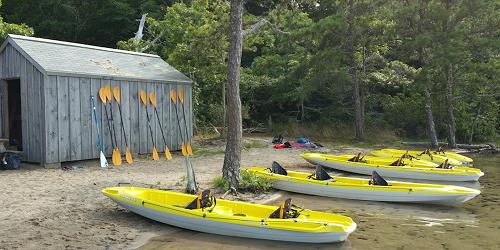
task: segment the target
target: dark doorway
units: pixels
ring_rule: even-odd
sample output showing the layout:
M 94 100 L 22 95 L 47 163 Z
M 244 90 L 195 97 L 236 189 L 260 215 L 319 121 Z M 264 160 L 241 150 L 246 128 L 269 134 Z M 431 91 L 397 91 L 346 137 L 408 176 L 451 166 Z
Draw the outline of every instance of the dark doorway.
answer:
M 21 96 L 20 79 L 15 79 L 7 81 L 8 115 L 8 120 L 9 142 L 10 146 L 15 147 L 18 151 L 22 151 L 22 126 L 21 103 Z

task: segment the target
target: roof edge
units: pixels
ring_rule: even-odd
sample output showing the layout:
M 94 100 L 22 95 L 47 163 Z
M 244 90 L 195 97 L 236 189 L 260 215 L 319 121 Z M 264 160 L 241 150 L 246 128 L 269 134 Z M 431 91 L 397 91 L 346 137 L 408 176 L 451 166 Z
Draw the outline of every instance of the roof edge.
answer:
M 154 79 L 138 78 L 124 77 L 105 75 L 95 74 L 91 75 L 82 73 L 71 72 L 59 71 L 47 71 L 46 74 L 48 76 L 61 76 L 70 77 L 91 78 L 100 78 L 114 80 L 138 81 L 153 82 L 164 82 L 168 83 L 169 82 L 185 84 L 191 85 L 195 82 L 188 78 L 186 78 L 190 80 L 189 81 L 185 80 L 176 80 Z
M 85 48 L 104 51 L 118 53 L 135 55 L 140 56 L 149 57 L 160 58 L 160 56 L 152 54 L 143 53 L 123 50 L 109 48 L 90 45 L 61 41 L 49 39 L 23 36 L 12 34 L 8 34 L 7 38 L 18 39 L 23 40 L 40 42 L 54 44 L 70 46 L 74 47 Z
M 9 44 L 16 50 L 39 71 L 44 75 L 47 75 L 47 72 L 44 67 L 43 67 L 27 53 L 19 46 L 9 34 L 6 38 L 3 44 L 1 45 L 0 49 L 0 53 L 4 51 L 7 45 Z

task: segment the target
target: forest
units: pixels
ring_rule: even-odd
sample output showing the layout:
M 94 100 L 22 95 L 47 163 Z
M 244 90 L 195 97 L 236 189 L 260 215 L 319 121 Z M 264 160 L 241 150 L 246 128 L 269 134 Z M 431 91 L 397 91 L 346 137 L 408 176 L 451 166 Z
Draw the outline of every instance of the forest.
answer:
M 498 142 L 500 137 L 500 3 L 496 0 L 372 0 L 262 0 L 245 2 L 243 14 L 243 45 L 240 81 L 243 123 L 244 127 L 273 126 L 274 132 L 287 134 L 288 130 L 299 127 L 325 131 L 324 136 L 339 131 L 348 131 L 347 136 L 360 141 L 374 139 L 383 131 L 389 131 L 399 138 L 425 139 L 435 146 L 439 140 L 452 147 L 458 143 Z M 3 0 L 0 12 L 0 40 L 10 33 L 158 54 L 170 64 L 194 80 L 196 129 L 225 126 L 225 118 L 228 53 L 230 44 L 229 23 L 230 3 L 224 0 Z M 142 14 L 147 14 L 143 35 L 136 36 Z

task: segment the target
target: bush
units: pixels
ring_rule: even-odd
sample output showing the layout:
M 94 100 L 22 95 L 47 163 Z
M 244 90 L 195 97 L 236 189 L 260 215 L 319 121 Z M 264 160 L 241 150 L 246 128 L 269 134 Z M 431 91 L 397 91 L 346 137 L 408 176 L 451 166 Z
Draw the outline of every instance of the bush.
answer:
M 245 170 L 242 170 L 240 174 L 240 181 L 238 191 L 245 192 L 259 193 L 269 191 L 272 187 L 272 182 L 266 179 L 260 177 L 252 173 Z M 221 189 L 225 191 L 229 190 L 229 183 L 220 176 L 217 176 L 213 181 L 214 186 Z

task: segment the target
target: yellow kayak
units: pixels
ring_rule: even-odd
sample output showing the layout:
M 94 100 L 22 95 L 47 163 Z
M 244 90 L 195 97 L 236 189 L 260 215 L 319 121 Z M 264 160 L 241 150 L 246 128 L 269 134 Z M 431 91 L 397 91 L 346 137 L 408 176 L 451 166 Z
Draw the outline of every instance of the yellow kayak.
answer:
M 370 152 L 372 155 L 384 157 L 393 157 L 398 158 L 402 156 L 409 157 L 430 161 L 439 164 L 443 163 L 447 158 L 449 164 L 454 166 L 458 166 L 462 165 L 467 166 L 472 166 L 474 161 L 470 158 L 456 153 L 450 152 L 444 152 L 444 150 L 436 150 L 438 151 L 426 150 L 421 151 L 413 150 L 386 149 L 380 150 L 374 150 Z
M 419 203 L 430 203 L 451 204 L 464 202 L 471 199 L 480 194 L 479 190 L 459 186 L 391 181 L 386 182 L 387 186 L 382 184 L 378 185 L 371 180 L 358 178 L 331 176 L 318 166 L 315 173 L 296 172 L 287 170 L 281 171 L 275 171 L 273 162 L 273 168 L 253 167 L 246 170 L 268 180 L 272 181 L 274 188 L 287 191 L 320 196 L 339 198 L 376 201 Z
M 385 177 L 416 179 L 446 181 L 476 181 L 485 174 L 476 168 L 462 167 L 455 166 L 447 168 L 440 168 L 437 164 L 422 160 L 414 159 L 406 159 L 386 157 L 364 156 L 358 161 L 351 160 L 357 155 L 332 155 L 313 153 L 300 154 L 305 160 L 313 164 L 335 169 L 359 174 L 370 175 L 375 171 Z
M 223 235 L 272 240 L 314 243 L 320 243 L 344 241 L 356 228 L 356 224 L 351 218 L 336 214 L 306 210 L 299 210 L 292 207 L 290 199 L 286 200 L 280 207 L 217 199 L 207 190 L 197 196 L 175 192 L 136 187 L 113 187 L 104 189 L 102 193 L 118 204 L 137 214 L 167 224 L 196 231 Z

